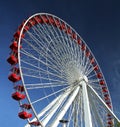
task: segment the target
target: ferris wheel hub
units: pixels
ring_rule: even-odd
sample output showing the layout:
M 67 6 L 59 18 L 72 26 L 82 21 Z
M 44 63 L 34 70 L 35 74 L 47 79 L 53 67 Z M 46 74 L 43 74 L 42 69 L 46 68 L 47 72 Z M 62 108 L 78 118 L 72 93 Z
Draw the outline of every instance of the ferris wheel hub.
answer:
M 85 76 L 84 74 L 83 79 L 86 83 L 88 83 L 88 79 L 86 75 Z
M 88 79 L 86 75 L 81 76 L 79 78 L 79 82 L 84 81 L 87 83 L 88 83 Z
M 78 80 L 76 80 L 72 83 L 75 87 L 76 86 L 80 85 L 81 87 L 82 82 L 85 82 L 86 85 L 88 83 L 88 79 L 87 76 L 83 75 L 84 76 L 80 76 Z

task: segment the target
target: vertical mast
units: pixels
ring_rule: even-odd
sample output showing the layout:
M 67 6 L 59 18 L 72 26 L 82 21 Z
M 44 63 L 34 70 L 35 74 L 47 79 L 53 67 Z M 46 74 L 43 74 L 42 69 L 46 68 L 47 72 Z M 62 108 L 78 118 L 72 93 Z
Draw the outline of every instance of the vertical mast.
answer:
M 90 108 L 89 100 L 88 96 L 87 83 L 87 78 L 85 75 L 84 79 L 80 82 L 80 84 L 82 87 L 82 91 L 83 101 L 84 115 L 85 127 L 92 127 L 92 122 Z

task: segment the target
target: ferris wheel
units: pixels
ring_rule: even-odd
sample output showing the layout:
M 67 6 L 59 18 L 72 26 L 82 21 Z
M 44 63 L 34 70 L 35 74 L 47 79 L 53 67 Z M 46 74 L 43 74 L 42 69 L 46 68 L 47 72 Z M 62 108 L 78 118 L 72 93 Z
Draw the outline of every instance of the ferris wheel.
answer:
M 93 54 L 90 49 L 85 42 L 77 32 L 69 25 L 61 19 L 51 14 L 45 13 L 38 13 L 33 15 L 23 22 L 18 28 L 14 35 L 12 42 L 10 46 L 11 51 L 10 55 L 7 60 L 11 64 L 11 69 L 8 78 L 13 84 L 14 91 L 11 97 L 19 103 L 19 110 L 18 115 L 21 119 L 25 119 L 29 122 L 24 127 L 36 126 L 43 127 L 61 127 L 63 122 L 63 126 L 70 127 L 111 127 L 115 126 L 117 120 L 119 121 L 112 111 L 112 104 L 111 99 L 107 85 L 101 70 Z

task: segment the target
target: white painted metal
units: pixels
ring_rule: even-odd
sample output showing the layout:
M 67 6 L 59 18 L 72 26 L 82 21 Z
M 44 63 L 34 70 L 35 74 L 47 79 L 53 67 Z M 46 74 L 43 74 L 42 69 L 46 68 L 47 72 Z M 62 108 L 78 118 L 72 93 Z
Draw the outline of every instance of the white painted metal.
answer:
M 44 126 L 42 125 L 42 127 L 43 127 L 48 123 L 52 116 L 56 111 L 58 107 L 61 103 L 69 94 L 71 92 L 71 94 L 66 102 L 63 107 L 61 111 L 60 111 L 50 127 L 55 127 L 59 124 L 59 120 L 63 117 L 74 100 L 78 93 L 80 88 L 79 83 L 77 87 L 74 91 L 71 91 L 66 94 L 59 97 L 61 98 L 59 104 L 57 104 L 58 98 L 52 101 L 49 105 L 44 108 L 41 113 L 37 114 L 30 97 L 29 98 L 28 90 L 26 86 L 26 82 L 24 80 L 23 75 L 26 76 L 34 78 L 40 78 L 40 77 L 40 75 L 31 75 L 26 73 L 26 74 L 22 73 L 22 67 L 23 69 L 21 62 L 26 63 L 32 67 L 39 69 L 34 71 L 38 72 L 37 71 L 39 70 L 40 72 L 44 72 L 48 75 L 50 75 L 57 77 L 62 79 L 64 76 L 64 80 L 66 78 L 64 74 L 64 72 L 67 76 L 68 83 L 74 83 L 71 81 L 77 80 L 77 79 L 81 73 L 81 72 L 87 76 L 89 77 L 89 82 L 94 83 L 96 88 L 96 84 L 99 82 L 98 79 L 94 80 L 92 80 L 92 76 L 94 76 L 93 74 L 91 77 L 90 73 L 94 71 L 92 66 L 90 65 L 89 60 L 90 59 L 86 59 L 85 54 L 85 52 L 80 50 L 80 47 L 73 42 L 72 41 L 69 36 L 64 34 L 64 33 L 59 30 L 59 35 L 57 32 L 54 28 L 53 29 L 49 29 L 53 27 L 53 25 L 52 27 L 48 27 L 47 31 L 45 27 L 40 27 L 44 30 L 42 31 L 41 29 L 37 30 L 36 26 L 32 29 L 39 32 L 39 33 L 34 32 L 40 37 L 41 35 L 46 41 L 48 46 L 51 42 L 53 46 L 52 48 L 51 46 L 52 52 L 52 58 L 49 54 L 45 55 L 44 49 L 48 48 L 47 50 L 49 50 L 49 48 L 44 45 L 43 44 L 41 40 L 39 41 L 33 34 L 28 31 L 27 32 L 30 36 L 31 34 L 31 38 L 35 43 L 33 44 L 37 44 L 42 50 L 39 49 L 30 43 L 27 39 L 23 38 L 23 40 L 26 44 L 30 46 L 32 45 L 32 47 L 36 53 L 42 56 L 46 56 L 48 58 L 46 58 L 49 63 L 43 61 L 34 56 L 34 54 L 31 54 L 22 48 L 22 49 L 18 48 L 18 52 L 19 66 L 23 85 L 24 85 L 27 98 L 31 106 L 33 111 L 36 118 L 34 118 L 41 121 L 39 118 L 43 115 L 48 111 L 50 110 L 49 114 L 43 121 L 43 122 Z M 105 103 L 99 96 L 95 90 L 90 86 L 88 87 L 87 83 L 83 79 L 80 83 L 82 87 L 83 101 L 84 116 L 85 122 L 85 127 L 92 127 L 92 116 L 91 116 L 89 103 L 88 92 L 87 87 L 91 89 L 89 90 L 94 93 L 103 104 L 106 109 L 111 113 L 118 122 L 120 122 L 118 119 Z M 27 59 L 21 59 L 22 54 L 37 61 L 45 65 L 56 72 L 55 74 L 43 69 L 38 66 L 37 66 L 32 63 L 28 63 L 28 61 L 24 61 Z M 47 13 L 39 13 L 32 16 L 27 20 L 26 21 L 21 31 L 20 36 L 18 47 L 20 47 L 21 41 L 21 37 L 24 27 L 31 18 L 37 15 L 39 15 L 43 14 L 47 15 Z M 60 81 L 55 79 L 56 78 L 51 78 L 50 81 L 58 82 L 56 83 L 62 85 L 64 84 L 64 82 L 60 82 L 61 80 Z M 53 94 L 54 95 L 58 92 L 54 91 L 53 92 L 53 93 L 43 97 L 47 99 L 49 98 L 47 97 Z M 63 67 L 63 72 L 59 72 L 61 67 Z M 43 86 L 39 85 L 39 88 L 41 87 L 42 88 L 46 84 L 43 84 Z M 49 79 L 49 77 L 48 78 L 44 77 L 41 77 L 43 79 Z M 41 98 L 34 102 L 39 102 Z M 52 106 L 56 106 L 56 108 L 51 108 Z M 31 70 L 33 70 L 29 68 L 25 69 Z M 34 89 L 37 89 L 38 87 L 34 87 Z M 62 73 L 59 76 L 58 73 Z M 73 29 L 76 33 L 79 36 L 75 30 Z M 84 40 L 80 39 L 85 43 Z M 50 63 L 52 63 L 52 66 L 49 64 Z M 56 38 L 56 39 L 53 40 L 53 38 Z M 66 58 L 67 59 L 69 60 L 67 62 Z M 27 126 L 25 127 L 29 127 L 31 126 Z M 93 53 L 92 56 L 94 57 Z M 55 17 L 52 15 L 51 15 L 51 16 Z M 65 85 L 67 84 L 68 85 L 66 82 Z M 45 86 L 48 87 L 48 86 L 49 85 Z M 55 35 L 53 34 L 56 33 Z M 87 48 L 90 50 L 88 47 Z M 58 55 L 61 54 L 63 55 Z M 56 37 L 57 34 L 57 38 Z
M 68 95 L 70 94 L 71 90 L 71 88 L 68 89 L 63 93 L 57 97 L 46 107 L 38 114 L 38 118 L 39 120 L 41 116 L 45 115 L 46 112 L 49 112 L 46 114 L 48 114 L 42 121 L 42 125 L 45 126 L 46 126 L 46 125 L 49 121 L 56 111 L 57 109 Z M 28 124 L 26 125 L 24 126 L 26 127 L 30 127 L 30 125 Z M 35 118 L 31 121 L 36 121 L 36 118 Z
M 66 123 L 63 123 L 63 127 L 67 127 Z
M 50 127 L 57 127 L 59 123 L 59 120 L 61 120 L 65 114 L 72 103 L 77 95 L 79 91 L 80 87 L 81 86 L 77 86 L 77 87 L 70 96 L 69 98 L 59 113 L 56 118 L 53 122 Z
M 97 108 L 93 101 L 94 101 L 92 97 L 91 96 L 89 89 L 88 88 L 88 92 L 89 100 L 92 106 L 92 109 L 94 109 L 94 113 L 95 115 L 96 121 L 100 127 L 104 127 L 105 125 L 103 124 L 103 120 L 102 122 L 100 115 L 99 117 L 99 111 L 98 113 Z
M 20 54 L 21 56 L 20 52 L 21 42 L 21 37 L 25 26 L 30 19 L 30 18 L 34 17 L 32 16 L 28 18 L 24 24 L 20 32 L 20 36 L 18 44 L 18 58 L 19 68 L 21 76 L 21 79 L 24 86 L 25 86 L 25 84 L 22 71 L 21 66 L 21 59 Z M 28 102 L 29 102 L 34 113 L 34 114 L 38 121 L 40 120 L 37 118 L 37 114 L 32 104 L 27 91 L 26 87 L 24 87 L 24 90 L 26 94 Z M 43 127 L 42 123 L 41 126 L 42 127 Z M 29 121 L 29 120 L 28 119 L 28 121 Z
M 50 112 L 49 110 L 47 117 L 46 115 L 45 119 L 42 120 L 42 122 L 43 126 L 47 126 L 46 125 L 52 117 L 62 103 L 63 101 L 64 103 L 64 101 L 69 94 L 70 94 L 71 90 L 69 89 L 63 93 L 62 94 L 62 95 L 58 101 L 53 105 L 55 106 L 52 106 Z
M 90 107 L 88 95 L 87 86 L 87 84 L 84 80 L 79 83 L 83 86 L 82 87 L 83 101 L 84 111 L 84 115 L 85 127 L 92 127 L 92 118 L 91 120 L 92 117 L 91 116 Z
M 61 95 L 56 98 L 46 107 L 38 114 L 38 118 L 39 118 L 45 114 L 52 106 L 54 106 L 55 103 L 60 99 Z
M 61 95 L 56 98 L 46 107 L 38 114 L 38 119 L 48 111 L 56 102 L 57 101 L 60 99 Z M 25 127 L 30 127 L 30 125 L 28 124 L 26 124 Z M 32 122 L 35 121 L 36 121 L 36 119 L 35 117 L 32 121 Z
M 97 93 L 90 85 L 87 85 L 89 89 L 89 91 L 93 93 L 96 97 L 103 105 L 105 109 L 109 112 L 110 112 L 110 113 L 119 124 L 120 122 L 120 121 L 117 117 L 113 112 L 107 105 L 103 100 Z

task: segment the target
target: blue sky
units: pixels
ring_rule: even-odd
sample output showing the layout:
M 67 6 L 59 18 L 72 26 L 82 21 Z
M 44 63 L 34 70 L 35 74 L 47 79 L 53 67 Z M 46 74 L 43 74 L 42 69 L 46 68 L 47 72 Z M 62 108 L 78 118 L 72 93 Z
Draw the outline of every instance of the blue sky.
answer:
M 63 19 L 75 29 L 82 37 L 86 42 L 93 52 L 105 76 L 112 99 L 115 114 L 120 118 L 120 61 L 120 0 L 99 0 L 101 1 L 93 0 L 16 0 L 9 0 L 0 2 L 0 42 L 1 46 L 0 51 L 0 91 L 1 89 L 0 96 L 0 122 L 0 126 L 9 127 L 22 127 L 25 125 L 26 121 L 19 119 L 17 116 L 19 110 L 18 107 L 18 103 L 14 101 L 11 97 L 13 91 L 12 87 L 12 83 L 7 79 L 9 72 L 10 67 L 6 60 L 9 55 L 9 45 L 11 42 L 14 33 L 21 22 L 33 14 L 40 12 L 44 12 L 51 13 Z

